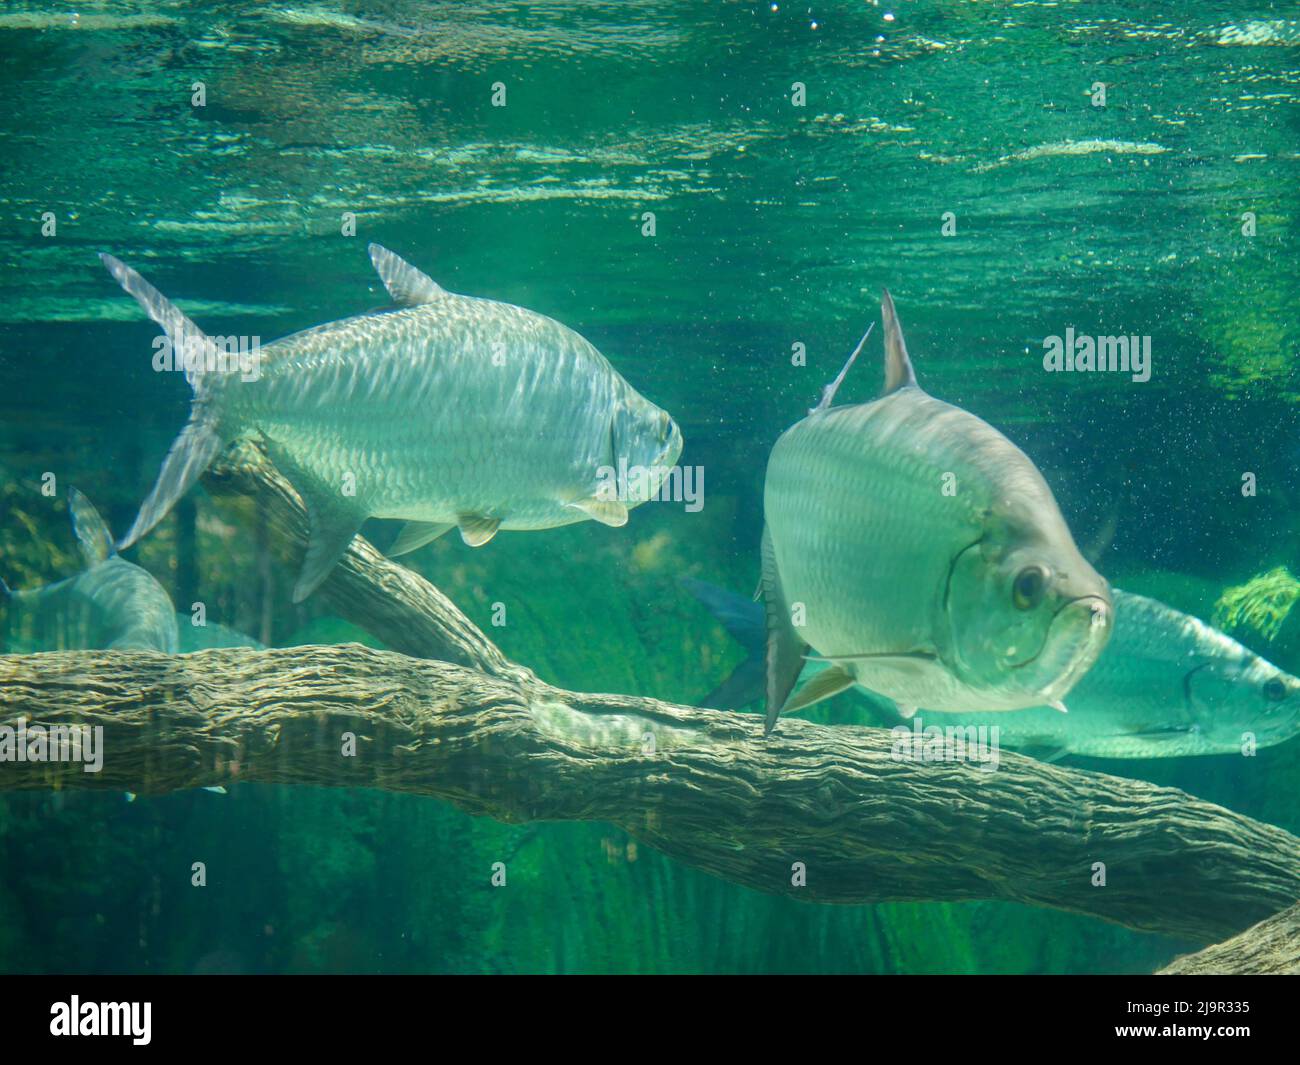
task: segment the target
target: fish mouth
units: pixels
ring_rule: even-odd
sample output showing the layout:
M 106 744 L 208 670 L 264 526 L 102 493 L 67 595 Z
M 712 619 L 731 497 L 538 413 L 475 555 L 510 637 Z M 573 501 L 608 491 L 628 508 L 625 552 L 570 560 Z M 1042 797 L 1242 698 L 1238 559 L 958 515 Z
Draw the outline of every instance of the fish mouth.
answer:
M 1113 607 L 1107 598 L 1096 594 L 1087 594 L 1064 601 L 1053 614 L 1052 622 L 1040 648 L 1032 657 L 1009 667 L 1015 671 L 1040 662 L 1053 642 L 1052 635 L 1058 619 L 1069 610 L 1074 617 L 1085 612 L 1088 618 L 1085 638 L 1078 641 L 1072 653 L 1066 660 L 1063 669 L 1056 678 L 1041 694 L 1046 698 L 1058 698 L 1068 692 L 1093 665 L 1104 647 L 1113 621 Z M 1074 622 L 1067 618 L 1067 624 L 1072 626 Z
M 669 418 L 669 436 L 657 459 L 657 464 L 662 466 L 673 467 L 676 463 L 683 449 L 683 439 L 680 430 L 675 421 Z

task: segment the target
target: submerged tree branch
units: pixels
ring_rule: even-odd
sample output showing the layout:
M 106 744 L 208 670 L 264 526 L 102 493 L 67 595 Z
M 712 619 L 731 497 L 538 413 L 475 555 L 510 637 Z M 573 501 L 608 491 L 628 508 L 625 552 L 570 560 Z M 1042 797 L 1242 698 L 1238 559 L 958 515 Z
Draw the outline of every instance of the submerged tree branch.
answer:
M 1153 784 L 1060 768 L 1008 753 L 995 773 L 970 764 L 895 762 L 887 730 L 820 726 L 793 719 L 764 739 L 760 717 L 675 706 L 635 697 L 584 695 L 354 645 L 263 650 L 225 649 L 173 657 L 144 652 L 64 652 L 0 659 L 4 712 L 42 723 L 103 725 L 105 752 L 103 771 L 93 775 L 72 764 L 3 764 L 0 785 L 6 788 L 88 787 L 156 793 L 234 781 L 367 787 L 436 796 L 463 810 L 504 821 L 595 820 L 615 823 L 642 841 L 698 868 L 756 889 L 821 902 L 1005 899 L 1090 914 L 1125 925 L 1205 942 L 1224 938 L 1300 897 L 1300 841 L 1283 831 Z M 1106 887 L 1092 886 L 1096 862 L 1106 865 Z M 806 868 L 806 886 L 793 886 L 795 862 Z M 345 755 L 348 733 L 356 736 L 356 756 Z
M 1208 947 L 1197 953 L 1180 957 L 1156 975 L 1300 975 L 1300 902 L 1284 911 L 1269 918 L 1228 941 Z
M 436 796 L 463 810 L 507 821 L 590 820 L 609 822 L 687 864 L 755 889 L 821 903 L 1001 899 L 1089 914 L 1128 926 L 1208 942 L 1223 939 L 1300 898 L 1300 839 L 1167 787 L 1059 767 L 1004 752 L 996 772 L 972 764 L 896 760 L 888 730 L 821 726 L 791 719 L 765 738 L 759 716 L 669 705 L 649 698 L 574 693 L 550 686 L 510 661 L 434 587 L 358 539 L 322 590 L 343 615 L 405 653 L 377 651 L 354 645 L 267 650 L 225 649 L 173 657 L 143 652 L 67 652 L 0 658 L 0 717 L 37 723 L 101 725 L 106 749 L 103 771 L 93 775 L 72 764 L 0 763 L 0 789 L 81 787 L 155 793 L 239 781 L 375 788 Z M 256 449 L 245 447 L 208 475 L 209 488 L 226 498 L 252 496 L 291 565 L 301 549 L 306 520 L 297 497 Z

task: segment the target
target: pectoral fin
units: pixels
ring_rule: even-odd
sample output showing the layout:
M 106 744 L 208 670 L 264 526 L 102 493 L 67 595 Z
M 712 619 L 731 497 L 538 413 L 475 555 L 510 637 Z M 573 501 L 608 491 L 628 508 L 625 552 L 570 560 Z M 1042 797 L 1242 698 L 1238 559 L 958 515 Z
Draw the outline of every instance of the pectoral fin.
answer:
M 387 557 L 393 558 L 413 551 L 436 539 L 454 527 L 451 523 L 434 523 L 414 521 L 408 521 L 403 527 L 396 539 L 387 551 Z
M 1040 761 L 1047 763 L 1056 763 L 1070 755 L 1070 749 L 1055 739 L 1044 739 L 1040 740 L 1031 740 L 1017 745 L 1019 752 Z
M 458 519 L 459 530 L 464 542 L 471 547 L 483 546 L 495 536 L 501 524 L 500 519 L 474 515 L 460 515 Z
M 891 660 L 902 662 L 933 661 L 937 659 L 937 655 L 933 652 L 916 650 L 903 652 L 872 652 L 830 656 L 808 656 L 808 660 L 833 664 L 846 662 L 865 661 L 887 662 Z
M 789 698 L 781 713 L 792 713 L 806 708 L 814 704 L 837 694 L 852 686 L 855 682 L 852 676 L 840 667 L 831 667 L 819 673 Z
M 1124 735 L 1142 739 L 1156 740 L 1182 736 L 1192 733 L 1193 729 L 1192 725 L 1170 725 L 1157 727 L 1142 727 L 1124 731 Z
M 620 500 L 603 500 L 591 498 L 568 503 L 567 507 L 579 510 L 590 518 L 610 527 L 620 527 L 627 524 L 629 515 L 627 507 Z
M 802 670 L 808 645 L 799 638 L 794 629 L 782 589 L 774 551 L 769 530 L 765 527 L 762 538 L 762 582 L 766 624 L 766 708 L 765 735 L 771 732 Z

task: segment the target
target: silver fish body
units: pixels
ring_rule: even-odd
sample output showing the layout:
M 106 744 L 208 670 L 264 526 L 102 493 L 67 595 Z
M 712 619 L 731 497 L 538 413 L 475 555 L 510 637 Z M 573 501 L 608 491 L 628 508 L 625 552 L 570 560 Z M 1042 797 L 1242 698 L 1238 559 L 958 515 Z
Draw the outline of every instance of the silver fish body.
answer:
M 207 649 L 226 648 L 248 648 L 256 650 L 266 650 L 265 645 L 251 636 L 209 619 L 202 625 L 194 625 L 191 614 L 177 613 L 176 617 L 179 639 L 178 649 L 180 653 L 185 654 Z
M 95 509 L 74 488 L 70 503 L 79 545 L 88 567 L 74 576 L 35 589 L 9 591 L 4 598 L 4 647 L 12 653 L 83 649 L 178 651 L 178 633 L 173 605 L 167 593 L 149 572 L 113 554 L 111 537 Z
M 944 728 L 997 727 L 997 743 L 1052 758 L 1072 754 L 1104 758 L 1135 759 L 1231 754 L 1278 744 L 1300 734 L 1300 681 L 1205 622 L 1151 598 L 1113 589 L 1114 626 L 1111 638 L 1092 668 L 1080 679 L 1068 696 L 1068 714 L 1047 706 L 1007 712 L 948 713 L 913 724 Z M 747 599 L 700 581 L 684 582 L 747 651 L 749 656 L 701 705 L 735 710 L 763 699 L 763 608 Z M 873 694 L 856 690 L 876 720 L 897 720 Z M 810 683 L 829 667 L 815 660 L 804 667 L 799 684 Z
M 1300 681 L 1205 622 L 1153 599 L 1115 589 L 1115 629 L 1108 647 L 1069 695 L 1066 716 L 1044 707 L 990 718 L 980 714 L 945 715 L 941 725 L 998 725 L 1000 743 L 1055 753 L 1126 759 L 1237 753 L 1273 745 L 1300 734 Z
M 398 307 L 325 324 L 263 346 L 253 375 L 197 373 L 193 411 L 124 545 L 148 531 L 226 443 L 240 437 L 258 437 L 303 498 L 313 519 L 311 541 L 294 597 L 304 599 L 327 574 L 369 516 L 410 521 L 391 554 L 402 554 L 458 525 L 466 542 L 479 547 L 501 530 L 540 530 L 592 519 L 614 526 L 625 524 L 629 509 L 651 497 L 681 452 L 681 434 L 668 414 L 639 395 L 586 339 L 552 319 L 513 305 L 449 293 L 393 254 L 373 244 L 370 254 Z M 202 334 L 138 274 L 107 256 L 109 270 L 178 345 L 203 343 Z
M 917 387 L 891 302 L 885 294 L 887 382 L 885 395 L 870 403 L 834 408 L 828 400 L 780 437 L 769 460 L 765 492 L 764 592 L 769 620 L 768 726 L 781 706 L 788 712 L 856 683 L 889 697 L 906 710 L 1010 710 L 1059 701 L 1096 660 L 1110 632 L 1109 587 L 1080 554 L 1046 483 L 1032 462 L 999 432 L 975 416 L 929 396 Z M 831 663 L 835 673 L 792 702 L 785 701 L 802 666 L 800 647 Z
M 500 529 L 537 530 L 588 520 L 588 514 L 570 504 L 596 497 L 601 466 L 616 466 L 620 446 L 636 448 L 638 431 L 662 430 L 657 449 L 636 456 L 651 463 L 668 456 L 669 418 L 638 395 L 589 342 L 556 321 L 508 304 L 447 293 L 435 303 L 332 322 L 265 346 L 258 380 L 224 379 L 215 397 L 224 436 L 260 433 L 289 468 L 306 471 L 324 486 L 354 485 L 356 504 L 370 516 L 455 524 L 465 514 L 500 517 Z

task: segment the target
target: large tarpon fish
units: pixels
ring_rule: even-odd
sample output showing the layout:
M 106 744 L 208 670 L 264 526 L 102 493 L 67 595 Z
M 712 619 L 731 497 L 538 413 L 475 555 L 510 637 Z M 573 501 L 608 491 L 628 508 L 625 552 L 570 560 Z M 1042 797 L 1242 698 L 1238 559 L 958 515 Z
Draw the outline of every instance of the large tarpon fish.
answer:
M 194 394 L 191 417 L 163 464 L 159 478 L 120 547 L 125 549 L 156 525 L 225 445 L 241 436 L 257 436 L 302 497 L 311 517 L 310 542 L 293 597 L 300 602 L 323 581 L 368 516 L 408 521 L 389 554 L 416 549 L 455 526 L 472 547 L 487 543 L 499 529 L 535 531 L 592 519 L 614 527 L 627 523 L 628 509 L 653 495 L 682 450 L 681 434 L 668 414 L 639 395 L 586 339 L 552 319 L 510 304 L 449 293 L 394 253 L 372 243 L 370 257 L 397 307 L 352 317 L 299 332 L 261 348 L 255 376 L 186 369 Z M 175 352 L 211 351 L 217 346 L 140 275 L 109 255 L 102 256 L 108 271 L 166 333 Z
M 4 644 L 9 652 L 29 652 L 74 649 L 143 649 L 175 654 L 179 643 L 176 616 L 169 595 L 149 572 L 117 556 L 109 529 L 95 509 L 78 490 L 69 491 L 69 506 L 75 534 L 86 569 L 72 577 L 31 590 L 11 590 L 0 581 L 0 605 L 5 609 Z
M 1248 742 L 1261 749 L 1300 735 L 1300 679 L 1286 673 L 1209 624 L 1153 599 L 1113 588 L 1114 631 L 1104 651 L 1069 694 L 1069 714 L 1042 707 L 992 715 L 975 712 L 943 715 L 942 726 L 997 725 L 999 744 L 1024 749 L 1050 760 L 1070 754 L 1119 759 L 1135 759 L 1240 753 Z M 736 710 L 762 699 L 765 630 L 762 606 L 702 581 L 683 580 L 749 655 L 700 705 Z M 800 680 L 807 683 L 828 667 L 825 663 L 809 662 Z
M 1047 484 L 1027 456 L 982 419 L 931 397 L 918 387 L 892 300 L 886 291 L 882 303 L 885 349 L 885 388 L 879 399 L 861 405 L 830 406 L 847 366 L 812 412 L 781 435 L 770 456 L 765 485 L 761 588 L 767 616 L 767 730 L 782 713 L 816 702 L 856 683 L 893 699 L 906 716 L 921 707 L 935 711 L 1008 710 L 1059 702 L 1095 661 L 1110 634 L 1112 605 L 1108 585 L 1079 552 Z M 791 701 L 790 696 L 809 650 L 831 665 Z

